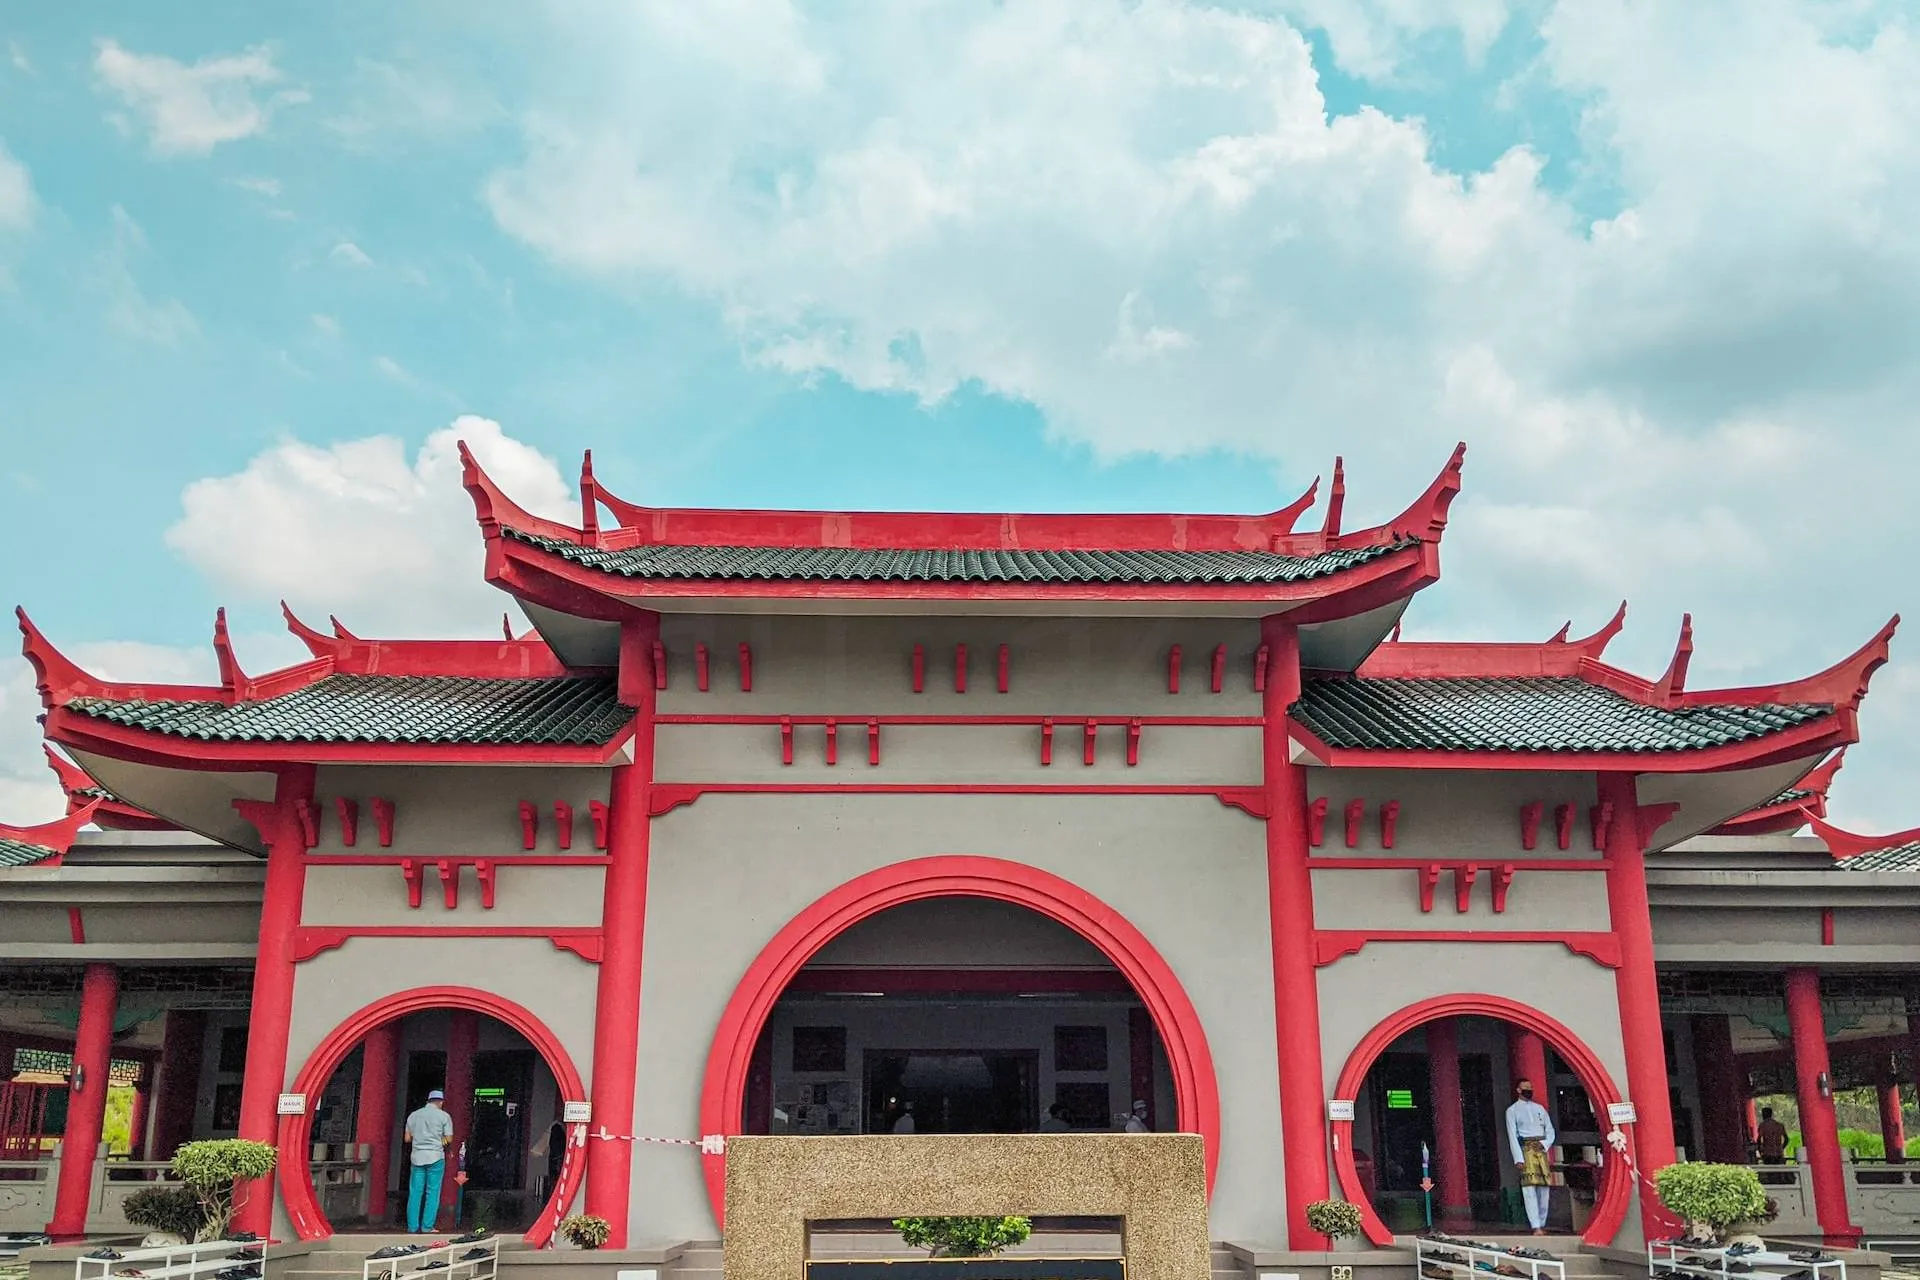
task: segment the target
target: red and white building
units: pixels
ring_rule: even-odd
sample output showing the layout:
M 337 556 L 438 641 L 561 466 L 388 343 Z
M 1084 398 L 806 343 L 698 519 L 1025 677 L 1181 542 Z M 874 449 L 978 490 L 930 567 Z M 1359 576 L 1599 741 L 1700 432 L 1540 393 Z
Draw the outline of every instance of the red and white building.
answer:
M 1416 1225 L 1422 1142 L 1444 1219 L 1498 1220 L 1514 1181 L 1500 1120 L 1514 1077 L 1535 1079 L 1560 1123 L 1556 1222 L 1594 1242 L 1633 1242 L 1659 1212 L 1634 1175 L 1685 1158 L 1749 1159 L 1748 1097 L 1794 1094 L 1805 1157 L 1766 1169 L 1786 1232 L 1846 1241 L 1920 1219 L 1905 1167 L 1843 1158 L 1832 1094 L 1875 1085 L 1890 1132 L 1920 1066 L 1920 855 L 1825 827 L 1823 798 L 1894 625 L 1824 671 L 1764 688 L 1690 688 L 1691 629 L 1652 680 L 1605 661 L 1625 610 L 1592 635 L 1499 645 L 1400 640 L 1408 601 L 1435 583 L 1464 450 L 1397 517 L 1349 531 L 1343 480 L 1266 516 L 947 515 L 651 509 L 615 498 L 583 468 L 578 526 L 533 517 L 467 459 L 488 575 L 534 622 L 528 635 L 455 642 L 368 639 L 287 616 L 312 660 L 263 675 L 245 671 L 217 623 L 218 686 L 139 685 L 93 677 L 20 614 L 53 758 L 75 806 L 65 823 L 0 833 L 0 1226 L 96 1231 L 182 1139 L 234 1134 L 279 1144 L 281 1171 L 245 1201 L 244 1226 L 305 1239 L 391 1218 L 402 1166 L 397 1116 L 443 1086 L 467 1153 L 463 1196 L 542 1240 L 568 1206 L 606 1216 L 618 1245 L 721 1237 L 726 1134 L 889 1131 L 910 1105 L 918 1131 L 1030 1131 L 1058 1104 L 1073 1127 L 1111 1129 L 1140 1099 L 1152 1128 L 1204 1135 L 1215 1239 L 1317 1249 L 1303 1207 L 1332 1194 L 1362 1202 L 1375 1244 Z M 557 1169 L 537 1149 L 555 1122 L 570 1122 Z

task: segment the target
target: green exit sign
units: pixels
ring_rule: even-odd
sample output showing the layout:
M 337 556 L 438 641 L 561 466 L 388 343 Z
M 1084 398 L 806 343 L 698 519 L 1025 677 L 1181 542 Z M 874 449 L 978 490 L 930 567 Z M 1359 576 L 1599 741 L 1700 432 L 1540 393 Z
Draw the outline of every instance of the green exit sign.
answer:
M 1386 1097 L 1386 1105 L 1389 1110 L 1408 1110 L 1415 1109 L 1413 1093 L 1410 1089 L 1388 1089 Z

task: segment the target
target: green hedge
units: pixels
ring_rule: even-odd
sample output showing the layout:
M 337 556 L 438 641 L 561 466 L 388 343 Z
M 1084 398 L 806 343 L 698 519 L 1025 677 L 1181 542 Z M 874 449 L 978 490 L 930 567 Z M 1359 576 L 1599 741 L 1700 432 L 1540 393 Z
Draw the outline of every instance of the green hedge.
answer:
M 1696 1162 L 1671 1165 L 1655 1174 L 1655 1187 L 1662 1204 L 1685 1222 L 1704 1222 L 1719 1228 L 1764 1217 L 1767 1211 L 1767 1198 L 1754 1170 L 1747 1166 Z

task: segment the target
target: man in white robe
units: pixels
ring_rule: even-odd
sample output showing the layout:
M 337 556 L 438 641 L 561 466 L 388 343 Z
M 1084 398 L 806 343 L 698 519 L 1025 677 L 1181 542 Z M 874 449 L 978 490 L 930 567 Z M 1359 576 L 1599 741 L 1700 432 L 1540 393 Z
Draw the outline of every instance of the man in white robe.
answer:
M 1534 1235 L 1544 1235 L 1548 1212 L 1551 1180 L 1550 1152 L 1557 1137 L 1548 1110 L 1535 1100 L 1532 1081 L 1521 1079 L 1515 1085 L 1516 1099 L 1506 1112 L 1506 1125 L 1512 1157 L 1517 1168 L 1528 1219 Z

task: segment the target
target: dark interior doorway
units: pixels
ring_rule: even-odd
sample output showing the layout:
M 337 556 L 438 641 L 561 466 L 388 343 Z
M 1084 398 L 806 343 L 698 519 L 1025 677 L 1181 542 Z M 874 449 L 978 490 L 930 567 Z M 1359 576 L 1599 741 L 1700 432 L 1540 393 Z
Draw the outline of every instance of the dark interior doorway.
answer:
M 864 1062 L 867 1133 L 891 1132 L 900 1115 L 910 1108 L 914 1118 L 914 1131 L 924 1133 L 1000 1133 L 1032 1131 L 1038 1121 L 1037 1054 L 1026 1052 L 994 1052 L 959 1050 L 868 1050 Z

